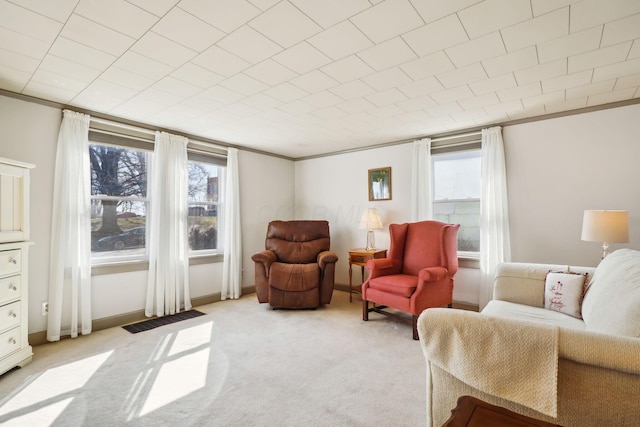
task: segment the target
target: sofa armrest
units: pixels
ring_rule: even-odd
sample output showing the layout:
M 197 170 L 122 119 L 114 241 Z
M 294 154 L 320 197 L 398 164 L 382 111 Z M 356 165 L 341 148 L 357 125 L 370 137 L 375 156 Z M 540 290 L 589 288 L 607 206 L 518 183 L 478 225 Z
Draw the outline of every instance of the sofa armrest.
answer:
M 493 299 L 505 301 L 537 307 L 544 307 L 545 276 L 550 271 L 568 271 L 568 267 L 564 265 L 521 263 L 508 262 L 500 264 L 497 268 L 494 280 Z

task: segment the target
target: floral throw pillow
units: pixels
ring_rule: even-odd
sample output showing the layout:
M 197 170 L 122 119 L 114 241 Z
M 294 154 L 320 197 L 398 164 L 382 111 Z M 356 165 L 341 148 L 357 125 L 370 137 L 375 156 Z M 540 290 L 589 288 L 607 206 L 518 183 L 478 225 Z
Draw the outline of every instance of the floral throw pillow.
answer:
M 578 318 L 582 318 L 581 313 L 581 305 L 585 289 L 587 282 L 588 274 L 550 272 L 546 275 L 545 284 L 545 301 L 544 308 L 557 311 Z

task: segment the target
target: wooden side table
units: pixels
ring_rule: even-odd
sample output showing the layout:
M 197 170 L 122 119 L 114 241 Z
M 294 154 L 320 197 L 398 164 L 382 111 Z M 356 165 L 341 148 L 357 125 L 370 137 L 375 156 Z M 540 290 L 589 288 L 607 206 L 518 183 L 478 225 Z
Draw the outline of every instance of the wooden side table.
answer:
M 368 250 L 364 248 L 357 248 L 349 250 L 349 298 L 352 303 L 352 294 L 353 290 L 352 283 L 352 265 L 357 265 L 361 267 L 361 271 L 362 279 L 361 284 L 364 280 L 364 269 L 366 264 L 368 260 L 373 259 L 382 258 L 386 258 L 387 254 L 387 249 L 378 249 Z
M 461 396 L 457 402 L 457 407 L 452 410 L 452 415 L 442 427 L 482 426 L 499 427 L 560 427 L 559 425 L 546 422 L 521 415 L 501 407 L 489 404 L 479 399 L 469 396 Z

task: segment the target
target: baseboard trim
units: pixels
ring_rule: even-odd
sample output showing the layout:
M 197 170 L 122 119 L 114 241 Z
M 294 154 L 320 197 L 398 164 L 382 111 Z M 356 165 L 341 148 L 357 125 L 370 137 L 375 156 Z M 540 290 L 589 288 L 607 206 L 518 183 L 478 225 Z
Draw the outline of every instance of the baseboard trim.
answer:
M 92 320 L 92 331 L 97 331 L 114 327 L 117 327 L 147 319 L 144 309 L 121 314 Z M 192 298 L 192 307 L 197 307 L 221 301 L 221 293 L 216 293 Z M 48 343 L 46 336 L 46 331 L 41 331 L 29 334 L 28 339 L 30 345 L 35 346 Z M 242 295 L 255 293 L 255 286 L 242 287 Z M 69 338 L 66 336 L 61 338 L 64 339 Z

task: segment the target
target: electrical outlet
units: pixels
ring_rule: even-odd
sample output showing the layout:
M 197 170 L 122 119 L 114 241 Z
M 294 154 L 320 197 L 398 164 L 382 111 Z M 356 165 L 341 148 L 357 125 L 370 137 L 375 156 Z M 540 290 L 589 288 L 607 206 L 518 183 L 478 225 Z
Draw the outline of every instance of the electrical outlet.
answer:
M 42 316 L 46 316 L 48 314 L 49 310 L 49 306 L 48 302 L 43 302 L 42 305 Z

